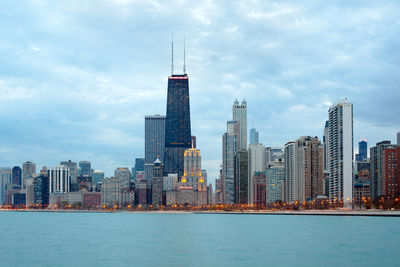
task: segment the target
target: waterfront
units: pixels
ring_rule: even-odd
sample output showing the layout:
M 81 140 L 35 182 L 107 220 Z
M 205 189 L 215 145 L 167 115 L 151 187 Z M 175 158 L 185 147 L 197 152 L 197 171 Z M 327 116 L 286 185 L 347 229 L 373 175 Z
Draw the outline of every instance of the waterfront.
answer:
M 185 213 L 69 213 L 47 212 L 0 212 L 1 237 L 0 254 L 3 266 L 130 266 L 153 265 L 185 266 L 189 265 L 230 266 L 234 265 L 279 266 L 395 266 L 400 259 L 400 218 L 343 216 L 270 216 L 213 214 L 209 215 Z

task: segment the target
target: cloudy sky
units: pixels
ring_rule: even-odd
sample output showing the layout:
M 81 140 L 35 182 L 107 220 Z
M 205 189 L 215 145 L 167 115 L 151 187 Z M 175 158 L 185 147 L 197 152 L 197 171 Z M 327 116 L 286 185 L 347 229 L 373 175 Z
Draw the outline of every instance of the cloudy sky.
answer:
M 395 141 L 395 134 L 400 128 L 400 3 L 396 1 L 234 1 L 138 1 L 131 0 L 60 1 L 5 1 L 0 2 L 0 167 L 18 165 L 28 160 L 36 162 L 38 166 L 54 166 L 63 160 L 90 160 L 94 169 L 103 169 L 109 177 L 116 167 L 131 167 L 135 158 L 144 156 L 144 115 L 166 114 L 167 77 L 170 73 L 170 44 L 172 31 L 175 39 L 175 69 L 180 73 L 183 59 L 183 40 L 186 36 L 187 71 L 190 77 L 192 133 L 198 137 L 198 146 L 202 151 L 204 168 L 208 170 L 211 182 L 217 177 L 221 158 L 221 141 L 235 98 L 248 100 L 249 130 L 253 122 L 260 134 L 260 141 L 267 146 L 279 146 L 302 135 L 321 137 L 329 106 L 346 96 L 354 105 L 354 131 L 355 141 L 365 136 L 371 145 L 383 139 Z

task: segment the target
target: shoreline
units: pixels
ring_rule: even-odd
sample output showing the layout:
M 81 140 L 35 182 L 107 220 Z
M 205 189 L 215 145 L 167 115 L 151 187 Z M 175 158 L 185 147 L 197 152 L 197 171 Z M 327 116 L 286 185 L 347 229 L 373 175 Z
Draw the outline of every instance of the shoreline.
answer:
M 196 211 L 174 210 L 167 211 L 163 210 L 143 211 L 139 211 L 115 210 L 117 211 L 109 210 L 104 211 L 100 210 L 62 210 L 42 209 L 44 210 L 36 209 L 30 209 L 12 210 L 0 209 L 0 212 L 27 212 L 72 213 L 130 213 L 153 214 L 203 214 L 210 215 L 214 214 L 223 215 L 223 214 L 230 215 L 276 215 L 321 216 L 358 216 L 381 217 L 400 217 L 400 210 L 391 211 L 375 210 L 365 211 L 367 210 L 324 210 L 290 211 L 274 211 L 270 210 L 256 211 Z

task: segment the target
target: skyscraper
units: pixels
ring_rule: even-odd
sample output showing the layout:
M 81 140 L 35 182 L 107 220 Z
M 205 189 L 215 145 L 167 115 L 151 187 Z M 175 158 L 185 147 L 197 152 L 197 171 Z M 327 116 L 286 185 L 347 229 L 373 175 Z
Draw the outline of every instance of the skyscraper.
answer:
M 66 161 L 64 161 L 60 162 L 60 165 L 63 165 L 70 168 L 71 182 L 72 183 L 77 183 L 77 179 L 78 173 L 77 163 L 70 160 Z M 89 169 L 90 167 L 90 162 L 89 164 Z
M 353 184 L 352 186 L 353 170 L 353 104 L 346 99 L 342 100 L 336 105 L 329 108 L 329 151 L 330 155 L 329 170 L 329 199 L 332 201 L 342 201 L 345 206 L 349 205 L 352 198 Z
M 104 172 L 101 170 L 95 170 L 93 171 L 92 182 L 92 186 L 95 187 L 96 185 L 97 184 L 103 181 L 104 177 Z
M 324 171 L 325 173 L 329 173 L 329 121 L 326 121 L 324 129 L 323 140 L 323 144 L 324 166 Z
M 359 152 L 360 153 L 356 154 L 356 161 L 365 161 L 367 158 L 367 141 L 365 140 L 360 140 L 359 145 Z
M 51 167 L 48 169 L 49 185 L 49 193 L 65 193 L 70 192 L 71 188 L 71 183 L 70 168 L 67 167 L 63 165 L 60 165 L 55 167 Z
M 266 174 L 266 185 L 265 189 L 266 195 L 265 200 L 266 198 L 266 203 L 271 203 L 284 200 L 284 184 L 285 178 L 284 163 L 278 159 L 276 159 L 269 167 L 265 172 Z
M 296 160 L 295 153 L 295 142 L 291 141 L 290 141 L 285 144 L 284 152 L 285 166 L 285 185 L 284 200 L 287 202 L 294 202 L 295 200 L 295 158 Z
M 29 179 L 34 178 L 36 173 L 36 164 L 30 161 L 26 161 L 28 162 L 23 163 L 22 168 L 22 185 L 24 189 L 26 186 L 26 180 Z
M 118 169 L 117 167 L 114 173 L 114 177 L 120 180 L 121 182 L 121 186 L 124 187 L 128 187 L 130 183 L 131 177 L 131 173 L 129 169 L 130 168 L 123 167 L 119 167 Z
M 234 169 L 235 173 L 234 174 L 234 184 L 235 188 L 234 193 L 235 198 L 234 199 L 234 203 L 239 204 L 248 204 L 249 195 L 248 197 L 249 189 L 249 184 L 248 186 L 249 178 L 248 180 L 249 172 L 249 168 L 248 150 L 241 150 L 236 152 L 234 159 L 235 168 Z
M 156 159 L 153 164 L 152 168 L 152 176 L 150 180 L 152 181 L 152 204 L 154 208 L 158 208 L 162 206 L 163 204 L 163 166 L 162 162 L 158 159 Z
M 254 203 L 253 176 L 256 172 L 264 172 L 266 169 L 266 159 L 265 161 L 266 153 L 266 148 L 263 144 L 257 143 L 249 146 L 249 150 L 248 157 L 249 162 L 248 167 L 249 165 L 248 186 L 248 191 L 249 189 L 248 196 L 249 196 L 248 203 Z
M 255 130 L 257 129 L 253 128 L 250 131 L 250 145 L 259 143 L 259 132 Z
M 164 163 L 164 176 L 166 176 L 170 173 L 177 173 L 179 181 L 183 175 L 184 167 L 184 153 L 186 149 L 191 148 L 191 134 L 190 113 L 189 90 L 189 79 L 187 74 L 177 75 L 172 74 L 168 79 L 168 89 L 167 106 L 165 126 L 165 140 Z
M 21 186 L 22 184 L 22 171 L 20 167 L 18 166 L 14 166 L 12 169 L 12 184 Z
M 397 148 L 385 149 L 383 152 L 383 171 L 382 188 L 383 188 L 382 192 L 384 196 L 388 196 L 395 197 L 399 196 L 400 192 L 400 146 L 395 147 Z
M 34 204 L 36 204 L 43 208 L 49 204 L 49 179 L 48 175 L 46 175 L 42 174 L 33 179 L 34 193 Z
M 0 170 L 0 205 L 3 205 L 5 201 L 5 196 L 6 186 L 11 183 L 12 173 L 12 172 L 11 168 L 5 167 L 1 167 Z
M 224 203 L 233 204 L 235 200 L 234 195 L 234 157 L 239 148 L 239 137 L 240 125 L 238 121 L 227 121 L 227 132 L 223 134 L 222 143 L 222 149 L 223 153 L 222 158 L 222 182 L 222 195 Z
M 165 134 L 165 116 L 158 115 L 151 116 L 145 116 L 145 176 L 147 181 L 151 182 L 151 178 L 153 174 L 152 167 L 155 160 L 158 159 L 162 162 L 164 161 Z
M 89 161 L 80 161 L 79 164 L 80 170 L 80 174 L 79 172 L 78 176 L 91 176 L 91 162 Z
M 241 105 L 239 103 L 237 99 L 236 99 L 233 105 L 232 110 L 232 119 L 237 121 L 240 123 L 239 142 L 239 149 L 242 150 L 247 150 L 247 103 L 244 98 Z

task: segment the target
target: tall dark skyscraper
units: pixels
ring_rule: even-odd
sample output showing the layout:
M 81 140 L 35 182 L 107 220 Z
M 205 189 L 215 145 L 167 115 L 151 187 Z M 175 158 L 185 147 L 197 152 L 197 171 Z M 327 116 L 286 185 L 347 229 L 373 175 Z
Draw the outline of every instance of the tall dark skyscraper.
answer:
M 145 116 L 145 174 L 146 180 L 150 182 L 153 174 L 152 168 L 156 159 L 158 159 L 162 162 L 164 161 L 165 133 L 165 116 L 157 115 L 152 116 Z
M 18 166 L 14 166 L 12 169 L 12 184 L 19 185 L 21 186 L 22 184 L 22 169 Z
M 363 161 L 367 159 L 367 142 L 365 139 L 364 141 L 360 140 L 359 145 L 359 152 L 360 153 L 356 154 L 356 160 L 359 161 Z
M 179 75 L 172 74 L 168 79 L 168 89 L 167 106 L 165 130 L 165 143 L 164 166 L 164 175 L 171 173 L 177 173 L 179 181 L 182 176 L 184 169 L 184 151 L 189 148 L 191 148 L 191 134 L 190 113 L 189 90 L 189 80 L 187 74 Z

